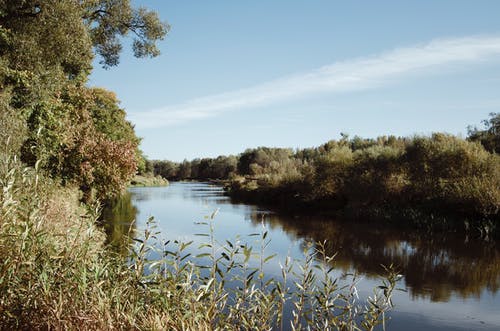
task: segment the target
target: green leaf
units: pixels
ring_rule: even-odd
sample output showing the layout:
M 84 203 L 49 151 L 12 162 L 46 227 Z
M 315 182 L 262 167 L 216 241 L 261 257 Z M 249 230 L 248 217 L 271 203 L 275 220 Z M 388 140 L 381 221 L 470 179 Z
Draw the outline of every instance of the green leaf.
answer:
M 269 256 L 264 259 L 264 263 L 266 263 L 270 260 L 274 258 L 277 254 L 275 254 L 277 253 L 273 254 Z

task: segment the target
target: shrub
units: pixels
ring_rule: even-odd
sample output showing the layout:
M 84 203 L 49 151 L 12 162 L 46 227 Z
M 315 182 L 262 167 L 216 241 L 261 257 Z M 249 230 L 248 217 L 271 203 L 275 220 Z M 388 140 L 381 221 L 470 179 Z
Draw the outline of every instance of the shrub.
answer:
M 431 200 L 442 201 L 451 207 L 460 206 L 462 212 L 481 214 L 485 216 L 498 214 L 499 200 L 500 164 L 498 155 L 490 154 L 479 143 L 469 142 L 446 134 L 435 134 L 429 138 L 417 137 L 407 149 L 406 160 L 409 170 L 411 185 L 408 193 L 422 200 Z
M 318 158 L 314 164 L 315 170 L 313 194 L 314 199 L 342 199 L 345 187 L 344 185 L 353 162 L 353 154 L 351 148 L 344 146 L 343 146 L 330 149 L 327 154 Z

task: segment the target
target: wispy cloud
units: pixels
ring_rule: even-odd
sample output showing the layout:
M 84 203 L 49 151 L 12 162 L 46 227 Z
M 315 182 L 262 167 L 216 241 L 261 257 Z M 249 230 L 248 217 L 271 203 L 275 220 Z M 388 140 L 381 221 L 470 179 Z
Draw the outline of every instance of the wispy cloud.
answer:
M 220 115 L 225 112 L 263 106 L 319 93 L 339 93 L 369 89 L 379 87 L 395 79 L 402 79 L 405 75 L 417 73 L 430 69 L 439 69 L 448 64 L 467 62 L 473 63 L 492 58 L 500 53 L 500 37 L 494 36 L 477 36 L 460 38 L 434 40 L 428 43 L 405 48 L 401 48 L 370 57 L 354 59 L 335 63 L 304 73 L 284 77 L 247 88 L 190 100 L 184 103 L 169 105 L 163 108 L 130 114 L 130 119 L 140 128 L 158 128 Z

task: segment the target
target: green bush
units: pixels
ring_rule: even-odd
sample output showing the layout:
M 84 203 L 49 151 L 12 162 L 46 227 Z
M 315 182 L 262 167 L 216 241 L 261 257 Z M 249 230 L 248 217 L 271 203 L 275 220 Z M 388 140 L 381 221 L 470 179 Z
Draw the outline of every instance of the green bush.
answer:
M 409 169 L 410 181 L 409 195 L 421 200 L 434 201 L 445 204 L 450 208 L 459 208 L 461 212 L 486 216 L 497 216 L 500 205 L 500 167 L 499 156 L 487 152 L 480 144 L 463 140 L 449 135 L 435 134 L 429 138 L 419 137 L 414 139 L 412 144 L 408 148 L 406 154 L 406 161 Z
M 262 156 L 270 156 L 264 152 L 274 150 L 262 148 L 247 151 L 240 156 L 240 164 L 249 164 L 250 174 L 242 174 L 231 181 L 228 192 L 231 196 L 253 202 L 270 204 L 299 210 L 304 209 L 323 212 L 338 212 L 347 217 L 393 220 L 400 224 L 412 224 L 431 223 L 448 228 L 450 224 L 468 231 L 487 228 L 491 231 L 498 231 L 500 204 L 500 160 L 498 154 L 488 152 L 479 142 L 469 141 L 448 134 L 436 133 L 430 136 L 417 136 L 410 138 L 382 137 L 375 139 L 364 139 L 356 137 L 351 140 L 345 135 L 338 141 L 333 140 L 317 148 L 300 150 L 278 163 Z M 268 160 L 270 163 L 248 163 L 254 160 Z

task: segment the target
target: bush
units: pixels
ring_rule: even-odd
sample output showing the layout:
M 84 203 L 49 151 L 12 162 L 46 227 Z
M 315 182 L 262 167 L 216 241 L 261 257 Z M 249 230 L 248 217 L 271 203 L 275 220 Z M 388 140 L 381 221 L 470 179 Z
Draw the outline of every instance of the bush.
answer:
M 437 203 L 443 203 L 450 208 L 458 208 L 463 213 L 487 216 L 497 215 L 500 205 L 498 198 L 500 194 L 500 167 L 499 156 L 487 152 L 480 144 L 463 140 L 449 135 L 435 134 L 429 138 L 417 137 L 407 149 L 406 160 L 409 170 L 411 185 L 408 190 L 409 195 L 420 200 L 433 201 Z
M 240 156 L 239 171 L 249 171 L 230 183 L 228 192 L 231 196 L 253 202 L 271 204 L 289 209 L 337 213 L 348 217 L 390 220 L 410 224 L 426 223 L 421 218 L 428 218 L 429 222 L 448 226 L 453 223 L 456 228 L 499 230 L 500 190 L 500 158 L 498 154 L 488 152 L 479 142 L 469 141 L 448 134 L 436 133 L 429 137 L 419 136 L 410 138 L 380 137 L 376 139 L 364 139 L 357 137 L 349 141 L 345 134 L 340 141 L 333 140 L 317 148 L 300 150 L 278 162 L 269 156 L 274 149 L 262 148 L 247 151 Z

